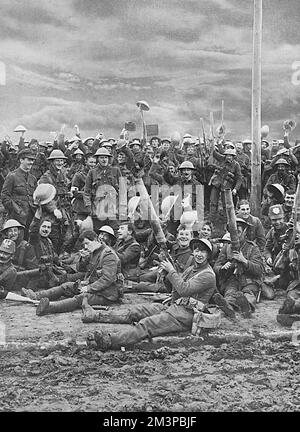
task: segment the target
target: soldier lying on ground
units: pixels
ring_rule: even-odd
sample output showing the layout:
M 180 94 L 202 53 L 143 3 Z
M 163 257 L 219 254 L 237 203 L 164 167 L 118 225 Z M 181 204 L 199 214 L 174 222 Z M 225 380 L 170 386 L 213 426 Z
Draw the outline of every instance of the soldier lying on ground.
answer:
M 205 310 L 207 304 L 216 288 L 216 281 L 214 272 L 208 262 L 212 249 L 211 243 L 207 240 L 193 239 L 190 244 L 195 260 L 195 264 L 187 269 L 182 275 L 178 274 L 172 264 L 166 260 L 161 262 L 160 267 L 168 273 L 167 278 L 172 286 L 172 296 L 171 305 L 167 306 L 162 304 L 148 304 L 138 305 L 129 309 L 123 310 L 113 310 L 106 312 L 95 312 L 92 308 L 88 306 L 88 302 L 84 300 L 83 305 L 83 322 L 122 323 L 126 323 L 131 324 L 137 322 L 137 324 L 128 329 L 121 330 L 116 333 L 109 333 L 101 330 L 97 331 L 93 334 L 88 335 L 87 340 L 88 345 L 92 347 L 96 347 L 102 350 L 114 349 L 118 349 L 122 346 L 126 346 L 134 344 L 146 338 L 151 338 L 155 336 L 191 330 L 193 321 L 195 303 L 200 310 Z

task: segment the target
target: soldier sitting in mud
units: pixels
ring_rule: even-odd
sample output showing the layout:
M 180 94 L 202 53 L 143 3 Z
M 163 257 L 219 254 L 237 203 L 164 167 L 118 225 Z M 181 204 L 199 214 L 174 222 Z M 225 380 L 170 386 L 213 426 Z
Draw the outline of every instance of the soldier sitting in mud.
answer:
M 191 239 L 192 241 L 193 234 L 191 230 L 187 229 L 185 225 L 180 225 L 178 229 L 177 240 L 170 251 L 170 255 L 173 260 L 174 266 L 177 272 L 181 274 L 185 269 L 187 267 L 193 263 L 187 264 L 192 256 L 191 250 L 189 246 Z M 165 276 L 165 272 L 158 271 L 158 266 L 155 266 L 152 270 L 148 270 L 140 274 L 140 282 L 137 283 L 133 282 L 133 287 L 128 289 L 128 293 L 133 291 L 140 292 L 148 291 L 151 292 L 171 292 L 172 288 Z M 155 254 L 157 264 L 159 264 L 159 260 L 163 260 L 163 254 Z
M 215 302 L 224 312 L 228 316 L 232 318 L 235 317 L 235 311 L 240 311 L 245 318 L 250 317 L 252 312 L 255 310 L 256 299 L 260 289 L 262 276 L 264 270 L 261 252 L 256 244 L 246 239 L 246 232 L 249 225 L 244 219 L 236 218 L 237 230 L 240 246 L 240 252 L 233 251 L 231 244 L 224 245 L 216 262 L 214 269 L 218 277 L 218 280 L 220 293 L 216 293 L 213 298 Z
M 172 286 L 172 298 L 170 307 L 163 304 L 144 304 L 135 306 L 125 310 L 113 310 L 97 312 L 89 306 L 87 301 L 83 300 L 83 314 L 82 321 L 86 323 L 90 322 L 113 323 L 125 323 L 130 324 L 137 323 L 129 328 L 112 333 L 101 330 L 87 336 L 87 342 L 89 346 L 103 350 L 114 349 L 134 344 L 146 338 L 191 330 L 193 321 L 195 307 L 200 310 L 204 310 L 216 288 L 216 281 L 214 272 L 208 262 L 212 251 L 212 245 L 208 240 L 200 239 L 194 239 L 189 243 L 195 259 L 195 264 L 187 269 L 181 276 L 167 259 L 159 264 L 167 274 L 167 278 Z
M 79 270 L 81 271 L 85 270 L 85 278 L 82 282 L 79 280 L 75 282 L 67 282 L 55 287 L 35 293 L 29 290 L 24 290 L 23 294 L 28 294 L 30 298 L 41 300 L 35 313 L 39 316 L 55 313 L 69 312 L 81 307 L 83 295 L 86 294 L 88 303 L 92 305 L 111 305 L 119 301 L 122 293 L 120 288 L 120 284 L 117 280 L 118 258 L 111 248 L 98 241 L 96 233 L 92 231 L 84 231 L 81 235 L 80 239 L 84 249 L 81 250 L 82 261 Z M 58 300 L 61 296 L 69 297 L 63 300 L 50 302 L 50 300 Z
M 17 272 L 12 262 L 14 255 L 16 249 L 14 241 L 5 238 L 0 246 L 0 299 L 4 299 L 9 291 L 13 291 L 15 282 L 17 277 Z

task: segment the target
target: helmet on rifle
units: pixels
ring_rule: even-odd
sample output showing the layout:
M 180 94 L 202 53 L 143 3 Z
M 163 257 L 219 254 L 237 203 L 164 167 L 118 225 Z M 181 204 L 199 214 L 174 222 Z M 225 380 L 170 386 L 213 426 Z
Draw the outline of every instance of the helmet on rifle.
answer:
M 47 204 L 55 198 L 56 193 L 56 189 L 52 184 L 48 184 L 46 183 L 44 184 L 39 184 L 35 190 L 33 194 L 33 200 L 35 205 L 43 205 Z
M 234 148 L 229 148 L 225 150 L 224 154 L 225 156 L 228 155 L 236 156 L 236 149 Z
M 12 219 L 8 219 L 4 224 L 1 230 L 1 232 L 2 232 L 10 228 L 15 228 L 15 227 L 24 229 L 25 227 L 18 222 L 19 221 Z
M 61 159 L 67 159 L 67 158 L 62 151 L 58 149 L 54 149 L 51 153 L 49 157 L 48 156 L 48 160 Z
M 189 169 L 193 170 L 195 169 L 193 163 L 189 161 L 186 161 L 182 162 L 178 169 Z

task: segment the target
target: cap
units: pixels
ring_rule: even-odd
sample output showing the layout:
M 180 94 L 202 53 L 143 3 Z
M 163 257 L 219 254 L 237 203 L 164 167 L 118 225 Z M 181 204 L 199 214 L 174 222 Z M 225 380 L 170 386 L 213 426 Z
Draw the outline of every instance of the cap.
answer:
M 1 245 L 0 246 L 0 251 L 10 254 L 14 254 L 16 249 L 14 241 L 9 239 L 4 239 Z
M 18 152 L 18 157 L 19 159 L 23 158 L 22 159 L 26 158 L 31 159 L 36 159 L 36 154 L 29 148 L 24 148 Z
M 269 217 L 275 219 L 280 219 L 284 217 L 284 214 L 282 206 L 279 204 L 274 205 L 270 206 L 268 214 Z

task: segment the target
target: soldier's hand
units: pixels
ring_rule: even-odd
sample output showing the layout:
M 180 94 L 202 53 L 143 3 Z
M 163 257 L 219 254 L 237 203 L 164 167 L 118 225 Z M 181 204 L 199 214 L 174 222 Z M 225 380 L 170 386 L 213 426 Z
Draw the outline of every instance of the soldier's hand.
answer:
M 227 262 L 220 268 L 223 270 L 228 270 L 232 265 L 232 263 L 228 261 L 229 262 Z
M 266 263 L 270 266 L 274 265 L 273 264 L 273 261 L 271 257 L 270 257 L 266 259 Z
M 247 264 L 248 261 L 247 260 L 242 253 L 243 252 L 233 252 L 233 259 L 243 264 Z
M 88 291 L 88 286 L 84 286 L 80 285 L 82 286 L 79 288 L 81 294 L 89 292 Z
M 54 216 L 58 219 L 60 219 L 58 220 L 62 219 L 62 213 L 59 209 L 55 209 L 53 212 Z
M 175 270 L 173 266 L 170 261 L 166 260 L 162 260 L 164 261 L 161 261 L 159 267 L 163 269 L 164 270 L 169 273 L 170 272 L 174 270 Z
M 237 190 L 235 189 L 232 190 L 232 195 L 236 195 L 237 194 Z

